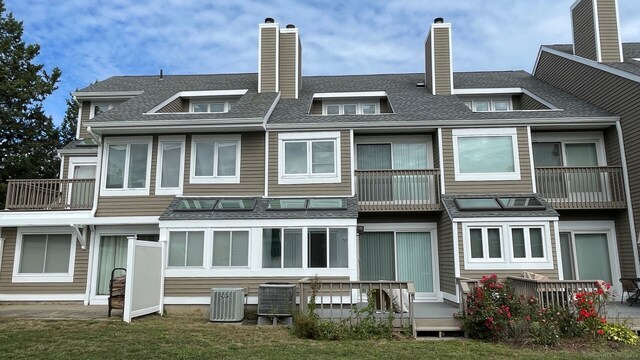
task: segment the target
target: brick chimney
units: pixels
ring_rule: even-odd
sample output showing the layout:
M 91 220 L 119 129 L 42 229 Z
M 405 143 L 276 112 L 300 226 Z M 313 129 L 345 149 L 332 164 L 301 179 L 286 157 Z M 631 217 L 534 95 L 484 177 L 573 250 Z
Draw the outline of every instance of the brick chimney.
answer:
M 618 22 L 618 7 L 617 0 L 577 0 L 571 7 L 571 11 L 573 35 L 573 48 L 574 54 L 588 59 L 600 62 L 619 62 L 623 61 L 623 57 Z
M 436 18 L 433 24 L 431 24 L 429 33 L 425 41 L 425 86 L 431 90 L 432 94 L 437 95 L 451 95 L 453 91 L 452 51 L 451 46 L 451 23 L 444 23 L 443 18 Z
M 300 38 L 298 29 L 294 25 L 290 24 L 281 30 L 278 23 L 271 18 L 266 18 L 264 23 L 259 25 L 259 58 L 258 71 L 259 77 L 258 92 L 281 92 L 281 98 L 298 98 L 301 86 L 301 75 L 302 51 Z

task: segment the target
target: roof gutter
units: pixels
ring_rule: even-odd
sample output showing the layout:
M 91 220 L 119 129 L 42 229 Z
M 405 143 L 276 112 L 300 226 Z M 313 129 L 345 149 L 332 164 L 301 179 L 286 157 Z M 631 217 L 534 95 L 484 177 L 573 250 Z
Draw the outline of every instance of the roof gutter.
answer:
M 102 142 L 100 137 L 96 135 L 93 131 L 92 126 L 87 126 L 87 131 L 91 137 L 95 140 L 98 145 L 100 145 Z

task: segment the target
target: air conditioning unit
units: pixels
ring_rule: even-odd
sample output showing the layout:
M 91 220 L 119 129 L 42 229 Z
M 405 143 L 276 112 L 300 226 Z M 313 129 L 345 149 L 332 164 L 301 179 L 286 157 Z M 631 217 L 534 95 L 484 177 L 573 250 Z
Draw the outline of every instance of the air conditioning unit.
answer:
M 210 321 L 215 322 L 236 322 L 244 320 L 244 304 L 245 288 L 212 288 L 211 291 L 210 317 Z
M 258 307 L 257 314 L 260 316 L 292 316 L 292 313 L 296 305 L 296 285 L 292 284 L 264 284 L 259 285 L 258 294 Z

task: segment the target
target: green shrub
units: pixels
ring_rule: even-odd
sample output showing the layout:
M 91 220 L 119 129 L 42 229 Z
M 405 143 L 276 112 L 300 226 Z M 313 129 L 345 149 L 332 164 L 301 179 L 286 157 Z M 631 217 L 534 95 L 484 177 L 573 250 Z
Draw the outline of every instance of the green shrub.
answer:
M 607 323 L 602 326 L 603 333 L 606 340 L 623 343 L 627 345 L 634 346 L 638 344 L 638 335 L 632 330 L 627 326 L 623 324 L 613 323 Z

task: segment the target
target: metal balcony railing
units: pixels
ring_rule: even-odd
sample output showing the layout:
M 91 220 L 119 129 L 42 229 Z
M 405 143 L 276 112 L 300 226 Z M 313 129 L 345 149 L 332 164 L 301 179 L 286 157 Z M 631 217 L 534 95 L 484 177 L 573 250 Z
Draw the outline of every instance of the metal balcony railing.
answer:
M 356 187 L 359 211 L 427 211 L 440 209 L 439 184 L 439 170 L 430 169 L 426 170 L 356 170 Z
M 621 167 L 601 166 L 603 167 L 535 167 L 537 190 L 554 208 L 560 209 L 620 208 L 625 208 L 626 206 L 623 172 Z
M 7 180 L 7 194 L 5 206 L 6 210 L 87 210 L 92 208 L 94 196 L 95 179 L 26 179 L 24 180 Z

